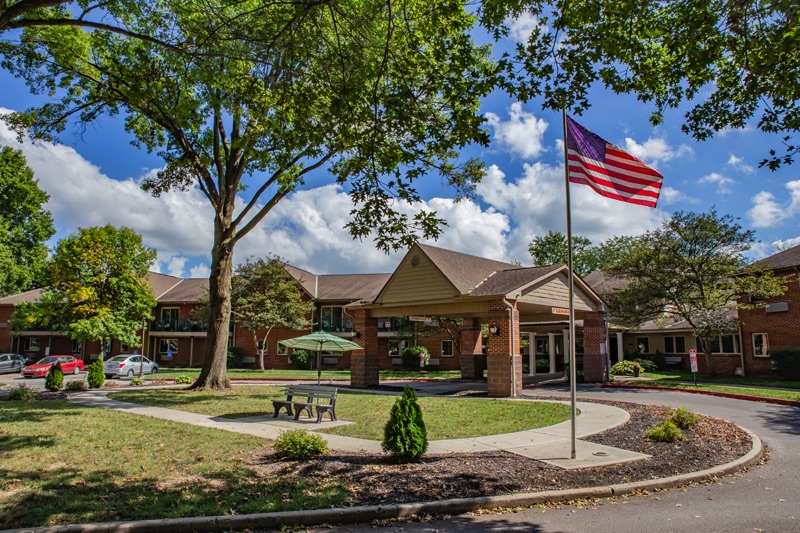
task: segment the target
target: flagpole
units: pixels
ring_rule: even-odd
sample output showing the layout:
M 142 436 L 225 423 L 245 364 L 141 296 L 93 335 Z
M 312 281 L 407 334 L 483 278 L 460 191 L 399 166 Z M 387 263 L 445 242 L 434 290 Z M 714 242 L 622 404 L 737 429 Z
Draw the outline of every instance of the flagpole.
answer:
M 566 109 L 562 107 L 562 118 L 564 137 L 564 166 L 565 182 L 566 216 L 568 252 L 568 282 L 569 304 L 569 361 L 571 416 L 571 442 L 570 459 L 576 459 L 576 379 L 575 332 L 574 307 L 574 285 L 573 262 L 573 250 L 571 220 L 571 208 L 569 178 L 569 167 L 567 137 L 567 128 Z

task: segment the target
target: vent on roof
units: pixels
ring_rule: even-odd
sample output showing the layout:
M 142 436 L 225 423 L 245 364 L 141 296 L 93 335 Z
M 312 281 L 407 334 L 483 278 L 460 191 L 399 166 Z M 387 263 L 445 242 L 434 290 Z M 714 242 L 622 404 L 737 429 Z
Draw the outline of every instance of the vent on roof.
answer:
M 420 262 L 420 258 L 419 255 L 415 254 L 416 255 L 413 255 L 410 262 L 412 267 L 414 267 L 418 266 Z

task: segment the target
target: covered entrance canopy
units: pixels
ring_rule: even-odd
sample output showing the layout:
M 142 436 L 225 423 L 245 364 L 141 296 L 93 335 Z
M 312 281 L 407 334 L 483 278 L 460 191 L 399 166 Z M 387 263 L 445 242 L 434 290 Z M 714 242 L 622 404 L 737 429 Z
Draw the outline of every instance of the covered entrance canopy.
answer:
M 416 243 L 408 252 L 373 302 L 362 301 L 348 306 L 356 318 L 355 330 L 363 336 L 364 351 L 354 354 L 351 364 L 353 384 L 359 386 L 376 385 L 378 380 L 377 349 L 377 318 L 423 315 L 463 318 L 461 365 L 462 377 L 475 377 L 475 355 L 482 356 L 480 324 L 488 323 L 492 332 L 488 339 L 487 369 L 489 394 L 493 396 L 516 396 L 522 387 L 522 369 L 519 345 L 521 323 L 548 323 L 568 318 L 568 274 L 566 264 L 540 267 L 524 267 Z M 583 320 L 585 337 L 584 362 L 591 353 L 600 359 L 600 343 L 605 341 L 602 300 L 580 279 L 575 278 L 575 303 L 576 319 Z

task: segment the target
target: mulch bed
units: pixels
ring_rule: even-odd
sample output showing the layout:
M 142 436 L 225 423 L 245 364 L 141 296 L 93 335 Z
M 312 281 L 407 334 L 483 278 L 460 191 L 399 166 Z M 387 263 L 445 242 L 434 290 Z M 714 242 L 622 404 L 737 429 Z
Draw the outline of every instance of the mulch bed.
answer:
M 631 420 L 623 425 L 585 440 L 651 455 L 649 459 L 619 465 L 567 471 L 544 463 L 505 452 L 486 452 L 440 455 L 425 455 L 420 463 L 397 465 L 386 455 L 332 451 L 330 455 L 299 461 L 280 460 L 266 447 L 247 459 L 251 466 L 264 475 L 277 475 L 287 479 L 300 478 L 313 485 L 320 485 L 336 482 L 346 484 L 351 494 L 344 505 L 355 506 L 427 501 L 599 486 L 661 478 L 705 469 L 729 462 L 746 454 L 752 447 L 749 435 L 733 424 L 722 420 L 703 417 L 694 429 L 685 431 L 684 440 L 674 443 L 652 442 L 643 434 L 670 414 L 671 409 L 665 407 L 610 403 L 629 411 Z

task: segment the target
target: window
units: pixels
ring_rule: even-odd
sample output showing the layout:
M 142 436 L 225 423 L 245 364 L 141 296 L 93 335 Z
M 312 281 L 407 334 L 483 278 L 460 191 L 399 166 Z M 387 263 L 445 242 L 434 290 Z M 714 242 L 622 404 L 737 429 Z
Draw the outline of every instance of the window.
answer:
M 24 351 L 37 352 L 40 350 L 40 338 L 28 337 L 30 338 L 25 338 L 24 347 Z
M 389 357 L 400 357 L 401 353 L 408 345 L 408 340 L 390 339 L 388 353 Z
M 82 341 L 77 341 L 73 340 L 72 343 L 72 347 L 71 352 L 74 353 L 81 353 L 82 351 L 83 346 Z
M 321 307 L 321 329 L 324 331 L 342 331 L 343 325 L 342 321 L 343 313 L 342 307 Z
M 664 338 L 665 346 L 665 353 L 686 353 L 685 337 L 681 336 L 668 336 Z
M 277 355 L 282 356 L 287 356 L 288 354 L 288 350 L 285 345 L 284 345 L 279 342 L 277 344 Z
M 547 338 L 541 338 L 537 337 L 535 343 L 536 341 L 536 355 L 549 355 L 549 344 Z
M 178 350 L 178 339 L 168 339 L 162 338 L 159 342 L 159 353 L 163 353 L 165 354 L 170 350 L 175 354 Z
M 174 331 L 177 327 L 179 308 L 163 308 L 161 311 L 161 326 L 164 331 Z
M 122 343 L 120 345 L 120 350 L 122 353 L 126 353 L 128 352 L 130 348 L 128 344 Z
M 711 348 L 711 353 L 718 354 L 741 353 L 741 342 L 738 334 L 729 334 L 712 337 L 710 340 Z M 704 348 L 699 338 L 696 338 L 696 344 L 698 352 L 702 352 Z
M 721 335 L 721 341 L 722 353 L 738 353 L 737 346 L 736 338 L 732 335 Z
M 639 353 L 644 354 L 649 354 L 650 352 L 649 341 L 649 337 L 636 337 L 636 345 Z
M 753 353 L 755 357 L 769 357 L 768 337 L 766 333 L 754 333 L 753 336 Z
M 454 353 L 454 345 L 452 340 L 441 340 L 441 357 L 453 357 Z

